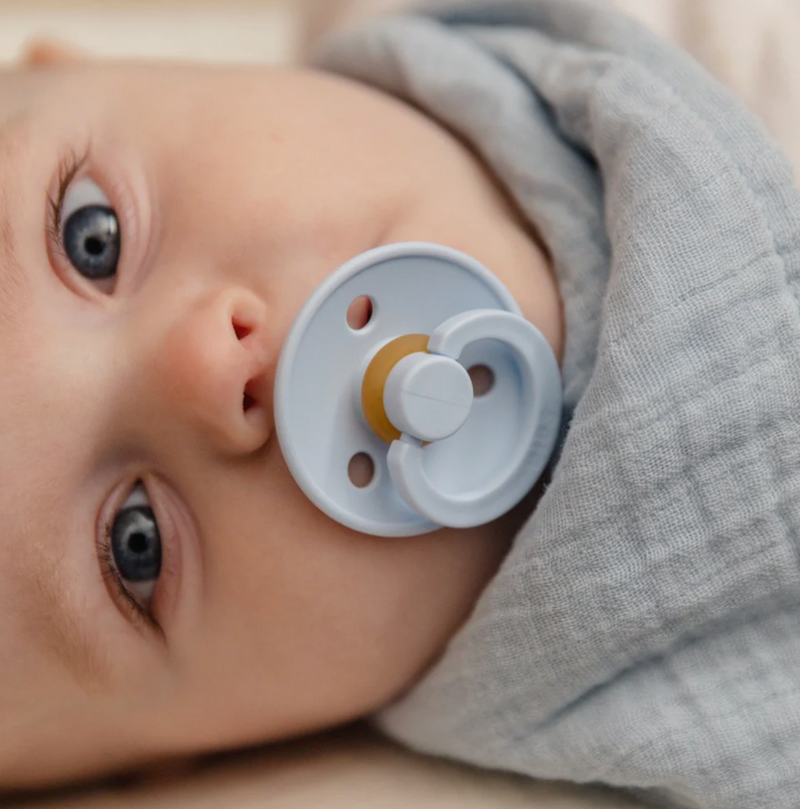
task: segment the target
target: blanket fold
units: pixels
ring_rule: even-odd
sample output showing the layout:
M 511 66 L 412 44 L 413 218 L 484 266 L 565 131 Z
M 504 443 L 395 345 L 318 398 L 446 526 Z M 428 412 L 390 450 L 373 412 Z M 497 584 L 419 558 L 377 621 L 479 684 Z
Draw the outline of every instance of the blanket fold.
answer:
M 420 750 L 538 777 L 601 782 L 634 790 L 654 805 L 786 809 L 800 805 L 800 204 L 788 163 L 758 121 L 691 59 L 610 9 L 586 0 L 526 0 L 379 20 L 325 42 L 315 63 L 408 100 L 464 137 L 484 158 L 549 246 L 564 302 L 567 336 L 563 372 L 571 423 L 550 485 L 473 614 L 423 681 L 378 718 L 385 732 Z

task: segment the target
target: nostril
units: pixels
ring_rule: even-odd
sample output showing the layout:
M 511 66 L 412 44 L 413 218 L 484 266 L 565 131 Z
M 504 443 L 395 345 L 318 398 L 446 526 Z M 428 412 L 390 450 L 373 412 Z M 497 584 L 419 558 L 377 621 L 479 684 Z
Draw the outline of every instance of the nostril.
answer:
M 236 336 L 236 340 L 242 340 L 249 335 L 252 329 L 247 326 L 242 325 L 234 322 L 233 327 L 233 331 Z
M 247 337 L 252 332 L 252 328 L 233 319 L 232 324 L 234 332 L 237 338 L 237 340 L 241 341 Z
M 253 378 L 246 383 L 243 394 L 243 412 L 247 413 L 250 410 L 259 405 L 259 402 L 257 390 L 257 379 Z

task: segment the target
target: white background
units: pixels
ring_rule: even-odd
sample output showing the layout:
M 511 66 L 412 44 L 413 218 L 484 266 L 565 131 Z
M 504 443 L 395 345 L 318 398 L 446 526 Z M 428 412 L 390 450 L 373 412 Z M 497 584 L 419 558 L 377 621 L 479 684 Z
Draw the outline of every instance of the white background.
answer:
M 290 59 L 294 50 L 299 12 L 303 4 L 286 0 L 108 0 L 0 0 L 0 60 L 7 63 L 17 58 L 27 41 L 36 36 L 55 37 L 98 54 L 119 57 L 135 56 L 186 59 L 198 58 L 224 62 L 284 62 Z

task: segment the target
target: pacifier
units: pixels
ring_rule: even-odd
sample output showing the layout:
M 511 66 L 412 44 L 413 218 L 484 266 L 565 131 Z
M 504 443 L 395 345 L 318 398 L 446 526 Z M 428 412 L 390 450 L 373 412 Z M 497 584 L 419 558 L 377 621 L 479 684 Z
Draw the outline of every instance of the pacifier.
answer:
M 558 364 L 545 338 L 522 314 L 509 291 L 488 269 L 466 254 L 434 243 L 401 243 L 370 250 L 345 263 L 318 287 L 300 311 L 284 343 L 277 370 L 275 388 L 276 433 L 287 465 L 302 491 L 328 516 L 359 532 L 383 536 L 411 536 L 444 527 L 469 527 L 487 523 L 511 509 L 531 490 L 552 454 L 560 426 L 562 388 Z M 356 485 L 348 471 L 356 458 L 371 466 L 372 478 L 366 485 Z M 358 301 L 366 314 L 362 328 L 348 326 L 348 310 Z M 489 390 L 476 395 L 470 371 L 477 369 L 492 382 Z

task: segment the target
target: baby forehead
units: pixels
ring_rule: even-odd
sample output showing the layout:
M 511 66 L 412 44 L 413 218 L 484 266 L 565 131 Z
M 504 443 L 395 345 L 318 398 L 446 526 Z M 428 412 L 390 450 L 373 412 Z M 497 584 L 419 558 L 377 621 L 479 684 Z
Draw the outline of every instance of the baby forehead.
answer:
M 18 143 L 18 138 L 25 140 L 31 133 L 31 128 L 49 95 L 58 98 L 58 87 L 64 83 L 65 77 L 60 70 L 38 69 L 26 69 L 24 65 L 0 67 L 0 145 L 5 149 Z

